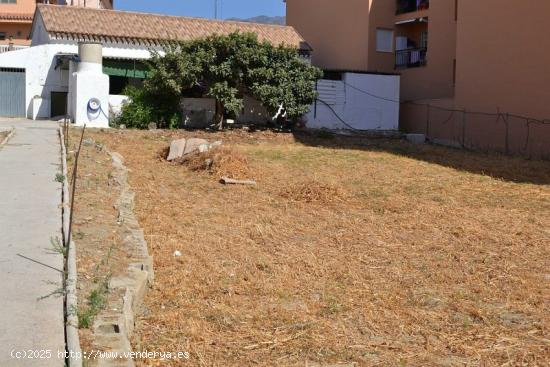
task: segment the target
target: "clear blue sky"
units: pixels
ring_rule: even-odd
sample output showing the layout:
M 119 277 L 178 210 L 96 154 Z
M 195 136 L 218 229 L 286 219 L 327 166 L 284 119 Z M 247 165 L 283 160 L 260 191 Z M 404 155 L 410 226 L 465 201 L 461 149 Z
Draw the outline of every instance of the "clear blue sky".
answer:
M 214 18 L 214 0 L 118 0 L 114 0 L 116 10 L 131 10 L 143 12 L 149 12 L 176 15 L 181 15 L 197 17 L 203 17 Z M 283 0 L 218 0 L 224 4 L 221 5 L 221 14 L 223 18 L 247 18 L 260 15 L 279 16 L 285 15 L 285 5 Z

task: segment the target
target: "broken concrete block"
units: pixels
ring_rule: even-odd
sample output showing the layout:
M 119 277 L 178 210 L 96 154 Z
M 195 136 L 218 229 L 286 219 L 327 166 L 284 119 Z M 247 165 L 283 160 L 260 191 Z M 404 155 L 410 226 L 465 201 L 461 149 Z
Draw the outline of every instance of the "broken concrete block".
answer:
M 183 157 L 186 146 L 186 139 L 179 139 L 171 142 L 170 147 L 169 154 L 167 158 L 168 161 L 172 161 L 179 158 Z
M 200 147 L 204 145 L 208 147 L 209 147 L 209 143 L 207 140 L 203 139 L 195 138 L 190 138 L 192 139 L 188 139 L 183 153 L 184 156 L 198 151 L 202 152 Z M 205 151 L 208 150 L 207 148 Z
M 201 153 L 202 153 L 206 152 L 210 150 L 210 145 L 208 144 L 202 144 L 198 147 L 198 151 Z
M 222 145 L 222 141 L 217 141 L 211 144 L 207 140 L 203 139 L 195 138 L 189 139 L 181 139 L 175 140 L 171 142 L 169 154 L 167 160 L 170 161 L 181 158 L 185 157 L 187 155 L 192 154 L 197 152 L 202 153 L 206 152 L 214 148 Z

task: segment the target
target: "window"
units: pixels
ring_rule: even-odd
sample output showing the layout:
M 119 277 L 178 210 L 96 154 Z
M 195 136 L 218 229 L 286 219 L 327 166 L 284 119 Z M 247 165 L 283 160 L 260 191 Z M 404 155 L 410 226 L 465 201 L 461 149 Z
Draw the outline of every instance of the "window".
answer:
M 0 32 L 0 41 L 6 40 L 6 33 L 4 32 Z
M 16 4 L 17 2 L 17 0 L 0 0 L 0 4 Z
M 385 29 L 377 29 L 376 34 L 376 50 L 379 52 L 389 52 L 389 53 L 393 52 L 393 30 Z

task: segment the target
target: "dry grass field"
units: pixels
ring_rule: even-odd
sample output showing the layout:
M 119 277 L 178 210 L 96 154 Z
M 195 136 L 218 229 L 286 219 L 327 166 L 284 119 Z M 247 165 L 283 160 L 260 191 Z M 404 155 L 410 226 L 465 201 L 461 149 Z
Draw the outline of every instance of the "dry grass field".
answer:
M 138 336 L 134 342 L 136 350 L 189 351 L 192 357 L 186 362 L 173 362 L 175 366 L 304 366 L 343 364 L 364 366 L 550 366 L 550 163 L 480 154 L 432 146 L 414 146 L 405 142 L 340 137 L 243 132 L 220 133 L 111 131 L 90 131 L 87 136 L 123 155 L 130 171 L 130 183 L 136 194 L 136 212 L 155 260 L 156 281 L 147 298 L 145 313 L 139 317 Z M 214 158 L 213 174 L 200 169 L 200 164 L 170 164 L 162 158 L 171 139 L 190 136 L 224 141 L 225 151 Z M 233 174 L 236 178 L 256 179 L 258 186 L 225 186 L 218 183 L 220 174 Z M 143 366 L 169 366 L 169 361 L 140 361 Z M 177 249 L 183 256 L 172 256 Z

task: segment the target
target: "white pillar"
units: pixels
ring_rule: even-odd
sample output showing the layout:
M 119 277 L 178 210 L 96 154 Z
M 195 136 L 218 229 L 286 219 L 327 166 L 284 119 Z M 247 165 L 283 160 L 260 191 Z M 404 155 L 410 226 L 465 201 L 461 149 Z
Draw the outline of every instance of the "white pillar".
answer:
M 109 110 L 108 102 L 109 92 L 109 77 L 103 73 L 102 58 L 102 47 L 101 43 L 79 43 L 79 56 L 80 60 L 77 66 L 77 71 L 72 73 L 70 85 L 72 89 L 70 99 L 71 106 L 69 110 L 72 112 L 74 123 L 81 126 L 85 124 L 89 127 L 109 128 L 109 120 L 108 116 Z

